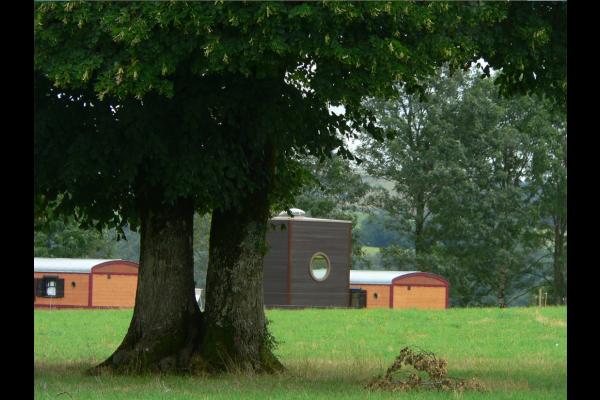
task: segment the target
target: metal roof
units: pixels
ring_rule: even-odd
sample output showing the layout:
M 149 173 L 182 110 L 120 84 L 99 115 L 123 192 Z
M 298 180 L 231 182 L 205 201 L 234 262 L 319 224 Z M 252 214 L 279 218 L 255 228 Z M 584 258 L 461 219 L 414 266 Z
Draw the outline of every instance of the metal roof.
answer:
M 85 259 L 63 258 L 34 258 L 34 272 L 52 272 L 75 273 L 90 273 L 93 267 L 99 264 L 110 261 L 123 261 L 119 259 Z
M 306 214 L 305 211 L 302 210 L 297 208 L 290 208 L 289 210 L 293 216 L 303 216 Z M 278 216 L 288 216 L 287 211 L 283 211 L 279 213 Z
M 400 276 L 419 272 L 421 271 L 388 271 L 366 270 L 350 270 L 350 284 L 391 284 L 392 280 Z
M 351 224 L 351 221 L 342 220 L 328 219 L 316 218 L 301 216 L 294 216 L 293 218 L 288 216 L 279 216 L 269 219 L 273 221 L 288 220 L 307 222 L 324 222 L 347 223 Z
M 277 216 L 272 217 L 270 220 L 276 221 L 287 220 L 301 221 L 310 222 L 324 222 L 347 223 L 351 223 L 351 221 L 320 218 L 305 217 L 305 211 L 297 208 L 290 208 L 291 214 L 292 212 L 293 217 L 290 217 L 287 213 L 287 211 L 280 212 Z

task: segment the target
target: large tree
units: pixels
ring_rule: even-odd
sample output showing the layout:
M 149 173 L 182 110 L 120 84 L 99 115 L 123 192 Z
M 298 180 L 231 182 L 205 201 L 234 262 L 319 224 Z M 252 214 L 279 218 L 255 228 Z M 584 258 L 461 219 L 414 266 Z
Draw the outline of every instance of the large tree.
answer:
M 282 368 L 272 354 L 262 303 L 262 262 L 270 205 L 287 203 L 301 176 L 292 156 L 309 153 L 324 158 L 336 147 L 341 156 L 350 156 L 340 137 L 359 127 L 376 136 L 381 134 L 360 106 L 363 96 L 392 94 L 389 82 L 401 79 L 411 91 L 422 87 L 422 79 L 444 61 L 455 69 L 495 49 L 496 43 L 483 41 L 481 36 L 504 24 L 509 13 L 528 14 L 533 7 L 540 14 L 528 20 L 517 47 L 560 45 L 564 43 L 536 33 L 552 31 L 554 13 L 563 14 L 566 7 L 541 8 L 535 5 L 431 3 L 183 3 L 68 3 L 36 3 L 35 14 L 36 122 L 35 154 L 36 196 L 42 200 L 64 195 L 58 210 L 74 214 L 84 224 L 123 226 L 127 223 L 141 226 L 140 269 L 134 314 L 127 335 L 115 353 L 100 366 L 120 371 L 167 370 L 222 370 L 234 365 L 257 371 L 274 371 Z M 212 210 L 206 308 L 202 316 L 193 297 L 193 212 Z M 524 58 L 525 71 L 543 77 L 554 66 L 534 57 Z M 330 115 L 328 106 L 344 104 L 346 115 Z M 529 81 L 528 88 L 544 87 L 546 80 Z
M 457 258 L 457 268 L 469 271 L 472 278 L 496 297 L 498 306 L 506 307 L 510 294 L 532 283 L 527 278 L 536 266 L 533 259 L 536 250 L 535 243 L 529 240 L 534 231 L 536 220 L 533 203 L 528 193 L 528 188 L 532 183 L 532 159 L 540 144 L 536 139 L 550 122 L 543 117 L 548 114 L 542 102 L 531 96 L 517 96 L 507 99 L 500 97 L 495 87 L 486 81 L 474 80 L 463 92 L 461 101 L 454 116 L 455 124 L 450 135 L 459 143 L 460 155 L 454 162 L 462 173 L 455 187 L 446 187 L 435 208 L 437 214 L 436 223 L 441 229 L 438 235 L 444 242 L 444 250 Z
M 454 122 L 448 117 L 455 113 L 464 81 L 463 74 L 459 71 L 449 78 L 447 69 L 440 69 L 437 75 L 427 80 L 426 99 L 421 99 L 418 95 L 407 93 L 401 82 L 395 85 L 399 97 L 393 99 L 371 98 L 365 101 L 365 106 L 377 117 L 377 124 L 386 131 L 387 140 L 379 141 L 365 136 L 359 149 L 359 153 L 369 174 L 393 183 L 393 190 L 380 189 L 371 196 L 371 202 L 380 207 L 393 217 L 390 221 L 391 227 L 412 241 L 414 251 L 405 251 L 394 245 L 384 250 L 384 255 L 393 253 L 397 258 L 404 258 L 402 265 L 406 268 L 431 268 L 427 259 L 435 242 L 432 220 L 433 216 L 431 206 L 444 186 L 451 186 L 454 172 L 452 163 L 444 162 L 448 155 L 455 153 L 455 140 L 448 132 Z

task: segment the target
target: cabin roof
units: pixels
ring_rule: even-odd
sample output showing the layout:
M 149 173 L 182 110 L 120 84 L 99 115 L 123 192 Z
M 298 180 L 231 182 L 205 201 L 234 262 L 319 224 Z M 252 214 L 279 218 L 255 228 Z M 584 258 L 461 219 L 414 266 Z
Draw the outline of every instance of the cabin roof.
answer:
M 416 273 L 421 271 L 387 271 L 365 270 L 350 270 L 350 284 L 391 284 L 393 279 L 404 275 Z
M 114 261 L 125 261 L 120 259 L 86 259 L 64 258 L 34 258 L 34 272 L 51 272 L 74 273 L 90 273 L 92 268 L 102 263 Z
M 296 216 L 292 217 L 288 216 L 277 216 L 270 219 L 272 221 L 289 221 L 289 220 L 301 222 L 323 222 L 342 223 L 346 223 L 351 224 L 351 221 L 330 219 L 316 218 L 301 216 Z

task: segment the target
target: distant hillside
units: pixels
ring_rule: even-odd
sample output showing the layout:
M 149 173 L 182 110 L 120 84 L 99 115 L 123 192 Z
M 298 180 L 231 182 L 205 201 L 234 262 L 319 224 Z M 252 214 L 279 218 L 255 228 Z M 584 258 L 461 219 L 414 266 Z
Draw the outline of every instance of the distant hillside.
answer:
M 361 175 L 362 180 L 366 183 L 372 187 L 382 187 L 386 189 L 391 192 L 394 191 L 394 183 L 390 181 L 387 180 L 366 175 Z

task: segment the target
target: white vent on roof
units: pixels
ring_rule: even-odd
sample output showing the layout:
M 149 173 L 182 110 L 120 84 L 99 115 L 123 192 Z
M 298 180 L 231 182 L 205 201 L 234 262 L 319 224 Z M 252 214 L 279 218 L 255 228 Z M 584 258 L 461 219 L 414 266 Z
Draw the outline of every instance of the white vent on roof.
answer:
M 290 210 L 293 216 L 303 216 L 306 214 L 303 210 L 296 208 L 290 208 Z M 279 213 L 279 216 L 288 216 L 287 211 L 283 211 Z

